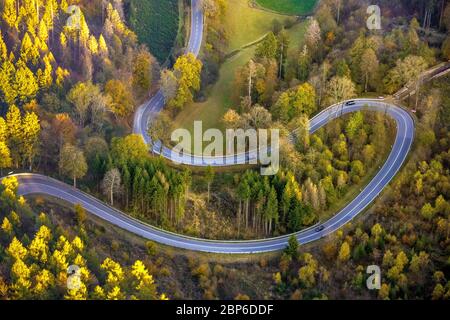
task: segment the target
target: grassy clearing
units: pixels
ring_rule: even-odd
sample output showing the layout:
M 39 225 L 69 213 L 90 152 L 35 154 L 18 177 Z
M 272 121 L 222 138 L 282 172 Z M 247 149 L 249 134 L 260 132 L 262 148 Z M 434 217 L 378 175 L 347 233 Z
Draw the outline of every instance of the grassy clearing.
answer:
M 233 87 L 233 83 L 236 70 L 246 64 L 254 54 L 256 46 L 252 46 L 242 49 L 247 45 L 259 39 L 272 30 L 273 22 L 275 19 L 282 23 L 288 20 L 293 21 L 293 18 L 261 10 L 248 6 L 247 0 L 229 0 L 229 8 L 226 21 L 226 28 L 230 38 L 229 52 L 240 51 L 235 55 L 231 56 L 221 67 L 218 81 L 208 90 L 208 99 L 203 102 L 193 103 L 186 106 L 182 112 L 180 112 L 174 120 L 173 128 L 184 128 L 192 132 L 194 121 L 203 121 L 203 129 L 216 128 L 223 130 L 223 126 L 220 121 L 222 116 L 233 104 L 230 98 Z M 294 26 L 288 30 L 291 40 L 291 52 L 295 51 L 303 40 L 306 23 L 301 23 Z
M 228 7 L 225 27 L 229 36 L 229 52 L 239 49 L 247 44 L 259 39 L 272 29 L 273 21 L 276 20 L 283 22 L 287 19 L 293 19 L 282 15 L 265 11 L 250 7 L 247 0 L 227 0 Z
M 220 121 L 221 116 L 225 113 L 227 109 L 233 106 L 230 93 L 233 86 L 233 82 L 236 70 L 244 65 L 253 55 L 256 48 L 252 47 L 242 51 L 225 62 L 220 69 L 220 75 L 218 80 L 210 90 L 208 95 L 209 97 L 205 102 L 195 103 L 186 106 L 184 110 L 178 114 L 173 124 L 174 128 L 185 128 L 192 132 L 193 130 L 194 121 L 203 121 L 203 129 L 214 128 L 223 129 L 223 126 Z
M 301 15 L 310 14 L 314 10 L 317 0 L 256 0 L 256 3 L 265 8 L 278 12 L 286 14 Z
M 303 44 L 304 40 L 304 36 L 306 32 L 308 26 L 308 22 L 303 22 L 295 25 L 291 28 L 287 30 L 289 37 L 290 41 L 289 45 L 288 56 L 294 56 L 299 48 L 305 44 Z
M 179 28 L 179 0 L 129 0 L 128 17 L 132 28 L 136 33 L 140 42 L 147 44 L 153 55 L 162 63 L 169 57 L 177 36 Z

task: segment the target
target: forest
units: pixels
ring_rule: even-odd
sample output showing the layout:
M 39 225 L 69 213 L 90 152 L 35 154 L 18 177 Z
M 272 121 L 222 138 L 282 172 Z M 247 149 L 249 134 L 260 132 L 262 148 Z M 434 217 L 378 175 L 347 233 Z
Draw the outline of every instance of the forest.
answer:
M 2 218 L 0 241 L 1 262 L 0 289 L 0 298 L 17 299 L 54 299 L 79 300 L 92 299 L 96 300 L 141 299 L 167 299 L 166 295 L 157 293 L 155 281 L 145 264 L 140 260 L 136 260 L 133 264 L 125 267 L 107 256 L 102 262 L 87 246 L 91 241 L 86 230 L 85 222 L 87 213 L 81 206 L 75 207 L 77 224 L 76 228 L 66 229 L 54 224 L 49 216 L 42 212 L 36 215 L 32 210 L 24 198 L 17 195 L 18 181 L 13 177 L 3 180 L 0 189 L 1 208 L 2 212 L 9 212 Z M 74 277 L 67 272 L 68 267 L 77 265 L 76 274 L 80 277 Z M 3 278 L 4 273 L 9 278 Z
M 406 86 L 416 85 L 415 93 L 400 104 L 413 115 L 416 126 L 415 143 L 403 169 L 371 207 L 346 227 L 318 242 L 303 247 L 292 237 L 286 250 L 272 255 L 258 255 L 230 262 L 227 258 L 176 251 L 107 226 L 80 206 L 72 207 L 41 196 L 19 197 L 17 181 L 11 177 L 3 179 L 0 186 L 0 299 L 164 299 L 168 298 L 243 299 L 450 299 L 449 218 L 450 211 L 449 150 L 450 91 L 448 75 L 425 84 L 421 75 L 433 66 L 450 61 L 450 3 L 446 1 L 376 1 L 383 9 L 382 30 L 367 30 L 367 0 L 321 0 L 311 16 L 277 20 L 263 37 L 233 52 L 229 18 L 233 9 L 226 0 L 204 0 L 205 26 L 201 55 L 179 54 L 185 44 L 187 8 L 177 1 L 153 2 L 143 10 L 136 10 L 141 1 L 33 0 L 4 0 L 0 2 L 0 175 L 24 172 L 39 173 L 61 180 L 141 221 L 171 232 L 208 239 L 227 240 L 260 239 L 284 235 L 317 226 L 344 207 L 373 178 L 390 153 L 397 128 L 388 116 L 366 110 L 345 115 L 310 135 L 309 119 L 330 105 L 359 97 L 389 97 Z M 164 110 L 148 128 L 150 139 L 169 145 L 175 119 L 186 110 L 216 94 L 212 88 L 221 78 L 226 62 L 244 58 L 243 63 L 235 68 L 229 85 L 231 89 L 223 107 L 216 120 L 222 128 L 279 129 L 281 133 L 281 170 L 275 176 L 261 176 L 256 166 L 244 166 L 230 170 L 208 167 L 203 169 L 178 166 L 152 153 L 140 135 L 132 134 L 134 112 L 161 88 L 166 102 Z M 384 269 L 382 288 L 376 292 L 365 291 L 365 265 L 378 264 Z M 76 290 L 67 290 L 68 266 L 80 265 L 81 283 Z M 258 276 L 259 288 L 252 284 Z

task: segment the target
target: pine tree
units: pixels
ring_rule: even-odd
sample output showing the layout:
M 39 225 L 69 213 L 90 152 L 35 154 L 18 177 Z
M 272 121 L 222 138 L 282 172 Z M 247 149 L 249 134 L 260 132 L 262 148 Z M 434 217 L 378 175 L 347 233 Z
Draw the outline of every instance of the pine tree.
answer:
M 48 270 L 47 269 L 43 269 L 39 271 L 35 277 L 35 284 L 33 288 L 32 289 L 33 293 L 39 297 L 45 299 L 45 298 L 49 298 L 49 292 L 51 288 L 52 290 L 55 284 L 55 278 L 53 274 Z
M 278 43 L 277 39 L 273 33 L 274 32 L 270 32 L 265 38 L 263 42 L 262 43 L 258 45 L 255 55 L 259 58 L 262 58 L 275 59 L 277 55 L 278 51 Z
M 38 117 L 34 112 L 26 114 L 23 120 L 22 129 L 22 153 L 24 158 L 24 162 L 28 162 L 30 172 L 32 169 L 32 165 L 34 157 L 37 152 L 37 146 L 39 138 L 40 131 L 41 129 Z
M 293 201 L 291 207 L 291 208 L 288 213 L 288 219 L 287 224 L 288 230 L 292 232 L 296 232 L 299 231 L 302 225 L 303 215 L 303 206 L 299 203 L 295 201 Z
M 28 32 L 26 32 L 22 40 L 21 46 L 20 57 L 23 62 L 26 63 L 31 61 L 34 65 L 36 65 L 40 56 L 39 51 L 37 47 L 33 42 Z
M 311 58 L 309 53 L 308 48 L 305 44 L 300 54 L 298 60 L 298 70 L 297 75 L 298 73 L 298 79 L 301 81 L 307 81 L 309 76 L 311 65 Z
M 239 185 L 238 188 L 237 192 L 239 200 L 239 206 L 237 218 L 238 222 L 238 231 L 239 231 L 242 218 L 241 219 L 242 208 L 244 209 L 244 214 L 245 228 L 249 227 L 248 226 L 248 221 L 249 205 L 251 193 L 250 187 L 248 183 L 247 179 L 244 178 Z M 242 201 L 244 205 L 242 206 Z
M 49 55 L 46 55 L 43 60 L 45 65 L 45 66 L 44 70 L 40 69 L 38 70 L 37 75 L 37 80 L 40 88 L 44 88 L 46 89 L 50 87 L 52 85 L 53 81 L 53 77 L 52 72 L 53 74 L 53 69 L 52 64 L 51 64 Z
M 56 85 L 61 88 L 65 80 L 70 74 L 70 72 L 66 69 L 64 69 L 60 67 L 58 67 L 56 71 Z
M 6 250 L 7 253 L 12 257 L 17 260 L 22 260 L 26 258 L 28 254 L 28 251 L 19 240 L 15 237 L 13 239 Z
M 88 47 L 91 53 L 91 54 L 96 55 L 99 53 L 99 45 L 96 39 L 92 34 L 89 38 L 88 43 Z
M 103 57 L 107 56 L 108 52 L 108 48 L 106 44 L 106 42 L 102 34 L 101 34 L 98 41 L 99 52 Z
M 12 153 L 11 156 L 15 167 L 18 167 L 20 160 L 20 147 L 23 133 L 22 128 L 22 119 L 20 111 L 14 104 L 9 109 L 9 110 L 6 116 L 6 123 L 8 130 L 8 145 Z
M 18 0 L 5 0 L 4 3 L 3 14 L 2 16 L 4 21 L 8 24 L 11 29 L 17 29 L 17 25 L 18 21 L 17 19 L 16 2 Z
M 13 63 L 9 58 L 3 62 L 0 71 L 0 89 L 3 94 L 5 102 L 9 105 L 15 104 L 17 96 L 17 92 L 14 87 L 16 73 L 16 69 Z
M 2 220 L 1 228 L 7 235 L 11 236 L 13 232 L 13 226 L 7 217 L 4 217 L 3 222 Z
M 439 300 L 443 297 L 445 292 L 445 288 L 441 285 L 443 284 L 438 283 L 434 288 L 432 294 L 432 300 Z
M 51 233 L 49 228 L 45 226 L 41 226 L 29 246 L 29 253 L 31 257 L 35 259 L 36 262 L 44 264 L 49 260 L 50 256 L 49 246 L 49 242 L 51 239 Z
M 343 262 L 347 261 L 350 257 L 350 248 L 349 244 L 345 241 L 344 240 L 340 249 L 338 257 L 339 261 Z
M 39 25 L 39 29 L 38 36 L 41 41 L 47 43 L 48 39 L 48 30 L 47 26 L 44 21 L 45 20 L 41 20 Z
M 0 142 L 4 142 L 6 143 L 8 136 L 8 130 L 7 125 L 4 118 L 0 117 Z
M 312 181 L 309 177 L 305 183 L 304 187 L 305 191 L 305 196 L 304 194 L 305 201 L 307 201 L 315 210 L 319 210 L 320 208 L 320 201 L 317 187 Z
M 2 196 L 10 199 L 15 200 L 17 195 L 18 183 L 17 178 L 13 176 L 8 176 L 10 177 L 5 177 L 1 182 L 1 184 L 3 188 Z M 21 226 L 20 219 L 17 214 L 13 211 L 12 211 L 10 215 L 10 221 L 16 226 Z
M 88 295 L 87 288 L 85 284 L 77 277 L 71 278 L 71 279 L 77 282 L 73 287 L 73 289 L 68 289 L 66 295 L 63 297 L 67 300 L 86 300 Z
M 119 13 L 116 9 L 115 10 L 110 2 L 107 7 L 107 20 L 109 20 L 112 26 L 117 33 L 122 34 L 126 31 L 126 28 L 123 22 Z
M 446 59 L 450 60 L 450 36 L 447 36 L 443 43 L 441 48 L 442 54 Z
M 210 166 L 208 166 L 206 170 L 205 177 L 205 179 L 207 183 L 207 190 L 208 192 L 207 201 L 209 204 L 210 198 L 210 191 L 211 183 L 213 182 L 215 174 L 214 169 Z
M 108 18 L 106 18 L 104 24 L 103 29 L 102 31 L 105 36 L 109 39 L 113 36 L 114 32 L 114 29 L 111 20 Z
M 48 51 L 48 47 L 46 43 L 42 41 L 41 41 L 39 37 L 35 37 L 35 44 L 36 48 L 42 52 L 46 52 Z
M 4 141 L 0 141 L 0 175 L 3 174 L 3 169 L 8 168 L 12 166 L 12 161 L 10 151 L 8 147 Z
M 60 44 L 63 50 L 67 48 L 67 38 L 64 32 L 61 32 L 60 35 Z
M 68 6 L 67 0 L 61 0 L 60 5 L 61 9 L 63 12 L 67 12 Z
M 298 240 L 296 236 L 292 235 L 290 238 L 289 236 L 288 245 L 285 250 L 286 255 L 287 254 L 294 259 L 297 259 L 298 257 L 298 252 L 299 244 Z
M 81 44 L 82 42 L 85 46 L 89 38 L 90 34 L 89 26 L 88 26 L 85 18 L 84 15 L 81 15 L 80 28 L 79 33 Z
M 302 260 L 305 262 L 305 265 L 301 267 L 298 271 L 298 276 L 301 283 L 308 288 L 314 286 L 316 281 L 315 277 L 318 272 L 318 262 L 314 259 L 312 255 L 308 253 L 305 253 Z
M 3 38 L 2 33 L 0 28 L 0 62 L 3 62 L 7 60 L 8 58 L 8 50 Z
M 31 281 L 31 269 L 21 259 L 17 259 L 14 263 L 11 268 L 11 274 L 13 281 L 11 287 L 13 296 L 17 299 L 27 299 L 30 293 L 29 290 L 32 284 Z
M 148 300 L 156 298 L 156 289 L 152 275 L 150 275 L 147 269 L 141 260 L 137 260 L 133 265 L 131 269 L 131 275 L 134 277 L 133 286 L 137 291 L 136 298 L 143 300 Z
M 435 210 L 430 203 L 425 203 L 422 208 L 421 207 L 420 213 L 423 218 L 427 220 L 431 220 L 434 216 L 435 214 Z
M 111 295 L 117 296 L 117 293 L 118 289 L 120 290 L 119 286 L 123 280 L 124 280 L 125 276 L 124 272 L 120 264 L 109 258 L 106 258 L 102 264 L 101 265 L 101 269 L 105 271 L 106 273 L 106 289 L 109 291 L 108 295 L 113 292 L 115 291 L 116 293 Z
M 364 117 L 362 113 L 363 112 L 357 112 L 353 114 L 352 114 L 350 118 L 347 123 L 345 130 L 348 137 L 351 140 L 355 139 L 356 135 L 358 134 L 364 123 Z
M 58 4 L 56 0 L 46 0 L 45 8 L 45 12 L 43 18 L 46 24 L 47 29 L 49 30 L 53 30 L 54 26 L 54 21 L 58 13 Z
M 123 300 L 124 298 L 124 294 L 119 286 L 114 286 L 108 293 L 107 291 L 106 298 L 108 300 Z
M 320 181 L 318 189 L 320 205 L 322 209 L 326 209 L 327 207 L 327 194 L 325 189 L 322 183 Z
M 58 249 L 56 249 L 55 251 L 54 249 L 51 259 L 51 263 L 52 267 L 56 270 L 57 273 L 62 272 L 66 273 L 69 265 L 66 258 L 66 254 L 62 251 Z
M 23 63 L 18 63 L 18 68 L 15 77 L 15 89 L 17 92 L 17 99 L 20 104 L 25 104 L 35 98 L 39 88 L 37 81 L 32 71 Z
M 267 221 L 268 223 L 268 228 L 265 224 L 265 228 L 266 232 L 270 234 L 272 231 L 272 225 L 273 221 L 278 222 L 278 204 L 277 195 L 274 187 L 272 186 L 268 197 L 266 207 L 265 206 L 264 218 L 267 225 Z

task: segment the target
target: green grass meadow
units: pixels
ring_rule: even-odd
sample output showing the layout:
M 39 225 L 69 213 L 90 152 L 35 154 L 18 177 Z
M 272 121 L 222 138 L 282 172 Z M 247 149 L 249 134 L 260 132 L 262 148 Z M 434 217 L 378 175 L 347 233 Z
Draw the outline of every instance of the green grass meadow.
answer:
M 316 5 L 317 0 L 256 0 L 256 3 L 263 7 L 280 13 L 296 15 L 304 15 L 312 13 Z
M 152 54 L 157 58 L 159 62 L 164 63 L 169 56 L 176 40 L 179 27 L 179 0 L 129 0 L 128 17 L 132 28 L 136 33 L 140 42 L 146 44 L 149 48 Z

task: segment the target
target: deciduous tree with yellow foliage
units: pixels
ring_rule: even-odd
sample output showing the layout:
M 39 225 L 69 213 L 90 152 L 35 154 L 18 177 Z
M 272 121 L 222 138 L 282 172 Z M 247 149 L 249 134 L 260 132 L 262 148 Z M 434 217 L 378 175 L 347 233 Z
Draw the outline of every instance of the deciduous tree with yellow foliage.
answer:
M 169 106 L 176 109 L 182 109 L 185 104 L 193 101 L 193 92 L 200 90 L 200 79 L 202 64 L 191 52 L 178 58 L 174 66 L 174 73 L 178 80 L 178 88 L 175 96 L 168 103 Z

